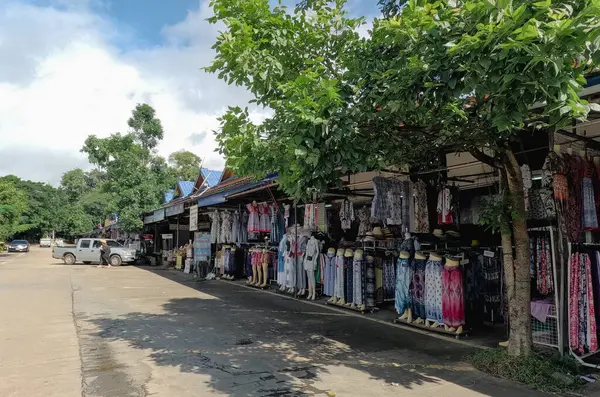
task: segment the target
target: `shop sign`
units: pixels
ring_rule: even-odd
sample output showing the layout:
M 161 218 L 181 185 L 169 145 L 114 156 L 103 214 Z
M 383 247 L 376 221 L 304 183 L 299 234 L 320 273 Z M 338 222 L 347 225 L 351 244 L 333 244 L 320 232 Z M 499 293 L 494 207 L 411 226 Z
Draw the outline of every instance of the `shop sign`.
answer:
M 144 224 L 148 224 L 158 222 L 164 220 L 164 216 L 165 212 L 164 209 L 157 209 L 159 210 L 155 210 L 153 214 L 148 216 L 144 217 Z
M 198 222 L 197 226 L 197 230 L 209 230 L 211 229 L 211 225 L 210 222 Z
M 162 234 L 161 236 L 163 240 L 172 240 L 173 238 L 173 234 Z
M 181 203 L 168 207 L 165 208 L 165 214 L 167 217 L 180 214 L 184 212 L 184 203 Z
M 198 230 L 198 206 L 196 205 L 192 205 L 189 209 L 190 222 L 189 223 L 189 231 L 194 231 Z
M 194 252 L 194 263 L 198 264 L 196 263 L 203 261 L 210 262 L 211 254 L 211 233 L 203 233 L 195 232 L 194 235 L 194 240 L 193 244 Z
M 189 229 L 189 225 L 183 224 L 179 224 L 179 225 L 171 223 L 170 225 L 169 223 L 169 230 L 172 231 L 180 230 L 181 231 L 188 231 Z

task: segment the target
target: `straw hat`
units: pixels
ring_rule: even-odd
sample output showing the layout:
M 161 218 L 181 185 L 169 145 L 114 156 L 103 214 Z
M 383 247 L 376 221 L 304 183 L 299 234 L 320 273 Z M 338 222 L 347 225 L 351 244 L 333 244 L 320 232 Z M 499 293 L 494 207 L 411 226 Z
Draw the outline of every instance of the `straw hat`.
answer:
M 373 230 L 372 234 L 377 238 L 383 237 L 383 232 L 381 227 L 377 226 L 376 225 L 373 229 Z

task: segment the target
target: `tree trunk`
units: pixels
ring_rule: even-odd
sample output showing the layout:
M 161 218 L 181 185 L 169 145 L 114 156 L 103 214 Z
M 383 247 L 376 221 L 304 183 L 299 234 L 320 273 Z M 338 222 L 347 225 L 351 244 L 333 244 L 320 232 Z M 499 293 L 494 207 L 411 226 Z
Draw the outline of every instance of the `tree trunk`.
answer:
M 527 229 L 525 203 L 523 188 L 523 181 L 520 167 L 513 153 L 509 150 L 506 154 L 505 168 L 508 188 L 512 206 L 512 236 L 514 240 L 514 254 L 512 265 L 505 263 L 506 285 L 507 285 L 510 329 L 508 352 L 512 355 L 529 355 L 532 350 L 532 341 L 530 313 L 531 288 L 529 262 L 529 238 Z M 503 246 L 508 243 L 503 236 Z

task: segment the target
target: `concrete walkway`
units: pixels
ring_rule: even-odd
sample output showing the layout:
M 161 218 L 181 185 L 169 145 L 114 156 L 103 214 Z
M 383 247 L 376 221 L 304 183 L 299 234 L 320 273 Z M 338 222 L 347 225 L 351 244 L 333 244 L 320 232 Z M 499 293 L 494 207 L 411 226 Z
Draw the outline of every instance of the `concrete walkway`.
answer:
M 194 283 L 181 273 L 129 267 L 102 269 L 84 265 L 66 266 L 51 260 L 49 250 L 37 250 L 25 255 L 0 259 L 0 296 L 3 306 L 0 317 L 0 396 L 199 396 L 212 395 L 235 396 L 473 396 L 538 396 L 542 395 L 504 381 L 492 378 L 475 370 L 462 359 L 473 348 L 370 321 L 347 314 L 223 282 Z

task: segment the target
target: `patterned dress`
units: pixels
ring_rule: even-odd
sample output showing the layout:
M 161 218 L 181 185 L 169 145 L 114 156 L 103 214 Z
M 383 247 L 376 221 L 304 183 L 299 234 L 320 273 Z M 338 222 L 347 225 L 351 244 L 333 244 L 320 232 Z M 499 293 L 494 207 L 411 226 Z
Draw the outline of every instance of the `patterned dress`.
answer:
M 424 300 L 426 315 L 426 319 L 430 321 L 435 321 L 441 324 L 443 323 L 442 308 L 442 270 L 443 268 L 442 261 L 434 261 L 430 259 L 427 262 L 425 270 L 425 291 Z
M 220 229 L 221 225 L 220 216 L 219 212 L 215 210 L 215 211 L 209 213 L 208 215 L 211 221 L 211 243 L 215 243 L 219 242 L 220 233 Z
M 410 287 L 411 303 L 414 318 L 426 319 L 426 313 L 424 297 L 425 287 L 425 279 L 426 259 L 416 259 L 413 261 L 414 265 L 414 271 Z
M 366 256 L 366 275 L 365 298 L 365 303 L 367 307 L 373 307 L 376 305 L 375 300 L 375 269 L 374 258 L 371 256 Z
M 412 260 L 410 259 L 398 258 L 397 265 L 396 273 L 397 271 L 395 294 L 395 308 L 397 313 L 401 314 L 411 307 L 410 285 L 413 277 L 414 270 Z
M 413 185 L 414 195 L 414 227 L 413 229 L 415 233 L 429 233 L 429 217 L 427 201 L 426 183 L 420 180 Z
M 465 324 L 464 307 L 464 293 L 462 271 L 459 266 L 451 266 L 445 265 L 442 271 L 442 286 L 443 290 L 442 299 L 442 311 L 444 324 L 453 327 L 458 327 Z

